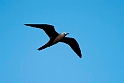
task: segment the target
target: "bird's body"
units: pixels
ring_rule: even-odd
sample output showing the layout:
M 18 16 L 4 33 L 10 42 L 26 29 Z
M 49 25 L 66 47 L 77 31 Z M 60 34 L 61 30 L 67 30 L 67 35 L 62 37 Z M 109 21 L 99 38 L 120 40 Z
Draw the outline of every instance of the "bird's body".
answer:
M 53 38 L 51 37 L 49 41 L 44 45 L 41 47 L 37 49 L 40 50 L 41 50 L 51 46 L 61 41 L 67 34 L 66 33 L 62 33 L 57 36 L 58 37 Z
M 66 32 L 60 33 L 60 34 L 56 32 L 53 25 L 43 24 L 24 24 L 24 25 L 38 28 L 43 29 L 47 35 L 48 35 L 50 39 L 46 44 L 39 48 L 37 49 L 40 50 L 41 50 L 51 46 L 59 42 L 62 42 L 68 44 L 81 59 L 82 56 L 79 46 L 77 42 L 74 38 L 66 37 L 65 36 L 70 33 L 64 33 Z

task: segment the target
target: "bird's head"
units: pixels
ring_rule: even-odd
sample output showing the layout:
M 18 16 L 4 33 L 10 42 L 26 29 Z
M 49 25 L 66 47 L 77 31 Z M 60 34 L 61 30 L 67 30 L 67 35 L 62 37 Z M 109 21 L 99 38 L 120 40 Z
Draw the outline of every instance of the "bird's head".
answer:
M 70 33 L 63 32 L 62 34 L 68 35 Z

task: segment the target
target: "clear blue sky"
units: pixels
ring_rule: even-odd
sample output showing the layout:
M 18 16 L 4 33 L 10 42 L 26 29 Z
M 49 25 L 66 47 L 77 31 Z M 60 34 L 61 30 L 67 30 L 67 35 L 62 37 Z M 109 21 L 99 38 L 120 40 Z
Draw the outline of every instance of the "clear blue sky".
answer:
M 124 83 L 124 0 L 0 0 L 0 83 Z M 69 32 L 69 37 L 74 37 L 78 42 L 80 46 L 81 50 L 83 54 L 83 58 L 80 59 L 72 50 L 67 44 L 59 43 L 50 48 L 45 49 L 41 51 L 39 51 L 36 49 L 45 44 L 49 39 L 43 30 L 38 29 L 24 26 L 23 23 L 45 23 L 52 24 L 56 27 L 56 31 L 61 32 Z

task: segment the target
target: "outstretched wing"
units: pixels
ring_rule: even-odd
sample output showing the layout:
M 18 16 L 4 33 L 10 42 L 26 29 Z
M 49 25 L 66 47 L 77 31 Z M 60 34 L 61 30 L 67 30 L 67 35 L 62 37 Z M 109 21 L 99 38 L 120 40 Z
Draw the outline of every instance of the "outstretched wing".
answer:
M 47 43 L 41 47 L 36 50 L 40 50 L 39 51 L 44 49 L 48 47 L 50 47 L 49 44 L 49 42 Z
M 66 37 L 62 39 L 61 42 L 63 42 L 69 45 L 77 55 L 81 58 L 82 56 L 81 51 L 79 47 L 79 45 L 75 39 L 73 38 Z
M 59 35 L 55 30 L 53 25 L 43 24 L 24 24 L 24 25 L 38 28 L 43 29 L 45 32 L 50 38 L 55 37 L 58 35 Z

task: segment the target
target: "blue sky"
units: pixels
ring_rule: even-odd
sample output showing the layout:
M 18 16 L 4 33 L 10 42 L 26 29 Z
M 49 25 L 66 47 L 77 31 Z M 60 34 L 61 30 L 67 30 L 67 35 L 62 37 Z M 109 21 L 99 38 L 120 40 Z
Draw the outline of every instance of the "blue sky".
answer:
M 124 1 L 122 0 L 0 0 L 0 11 L 1 9 L 0 16 L 0 51 L 1 49 L 0 56 L 0 83 L 124 83 L 124 52 L 123 54 L 124 48 Z M 25 23 L 45 23 L 54 25 L 59 33 L 64 32 L 69 32 L 68 37 L 74 37 L 78 42 L 80 46 L 83 56 L 84 57 L 80 59 L 67 44 L 59 43 L 49 48 L 39 51 L 36 49 L 38 48 L 46 43 L 49 39 L 43 30 L 38 29 L 24 26 Z

